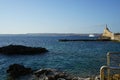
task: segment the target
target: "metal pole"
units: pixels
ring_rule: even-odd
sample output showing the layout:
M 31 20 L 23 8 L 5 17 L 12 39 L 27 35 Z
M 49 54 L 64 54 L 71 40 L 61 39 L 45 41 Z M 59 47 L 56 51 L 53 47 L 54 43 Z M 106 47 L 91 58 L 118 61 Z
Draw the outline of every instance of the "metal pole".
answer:
M 108 51 L 107 56 L 107 66 L 110 66 L 110 53 Z M 107 74 L 108 77 L 107 80 L 110 80 L 110 69 L 108 69 L 107 72 L 108 76 Z
M 100 69 L 100 80 L 104 80 L 105 76 L 104 75 L 104 69 L 108 66 L 102 66 Z

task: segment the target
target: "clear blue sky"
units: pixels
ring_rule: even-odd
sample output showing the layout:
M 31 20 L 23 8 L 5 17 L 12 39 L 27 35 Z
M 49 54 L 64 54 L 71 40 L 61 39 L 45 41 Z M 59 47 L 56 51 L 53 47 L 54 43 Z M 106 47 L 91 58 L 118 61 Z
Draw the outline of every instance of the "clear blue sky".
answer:
M 103 32 L 103 30 L 105 26 L 105 24 L 108 24 L 108 27 L 114 32 L 120 32 L 120 0 L 0 0 L 0 34 L 10 34 L 29 33 L 98 33 Z

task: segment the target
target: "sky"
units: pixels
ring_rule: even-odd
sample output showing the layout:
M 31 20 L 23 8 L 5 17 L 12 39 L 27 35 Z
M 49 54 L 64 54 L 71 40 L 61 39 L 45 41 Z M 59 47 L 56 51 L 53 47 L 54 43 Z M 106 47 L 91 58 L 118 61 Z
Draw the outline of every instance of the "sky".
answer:
M 114 32 L 120 32 L 120 0 L 0 0 L 0 34 L 16 34 L 35 33 L 102 33 L 105 26 L 107 24 L 111 31 Z

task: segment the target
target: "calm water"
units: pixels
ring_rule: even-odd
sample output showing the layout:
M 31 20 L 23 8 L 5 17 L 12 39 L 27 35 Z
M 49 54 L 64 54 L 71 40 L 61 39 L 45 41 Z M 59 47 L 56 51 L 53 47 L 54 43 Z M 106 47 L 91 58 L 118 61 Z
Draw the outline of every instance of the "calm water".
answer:
M 76 42 L 58 42 L 58 39 L 65 39 L 63 38 L 71 39 L 88 38 L 84 36 L 34 36 L 20 35 L 18 36 L 0 36 L 0 46 L 3 46 L 11 44 L 16 44 L 29 46 L 38 47 L 44 47 L 48 49 L 49 51 L 49 52 L 44 54 L 30 55 L 15 55 L 9 56 L 0 54 L 0 80 L 5 80 L 6 78 L 6 70 L 10 64 L 17 63 L 23 64 L 27 67 L 30 67 L 34 69 L 47 68 L 54 68 L 60 70 L 65 71 L 74 75 L 81 76 L 83 77 L 97 75 L 99 74 L 99 70 L 102 65 L 106 65 L 106 53 L 110 51 L 115 52 L 120 52 L 120 43 L 114 42 Z

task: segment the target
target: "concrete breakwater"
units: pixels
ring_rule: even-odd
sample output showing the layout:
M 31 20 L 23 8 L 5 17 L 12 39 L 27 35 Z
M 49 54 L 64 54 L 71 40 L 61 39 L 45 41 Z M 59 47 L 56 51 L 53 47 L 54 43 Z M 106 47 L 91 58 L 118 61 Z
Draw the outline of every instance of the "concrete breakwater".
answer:
M 59 39 L 60 42 L 64 42 L 73 41 L 86 41 L 84 42 L 91 41 L 112 41 L 109 39 Z

